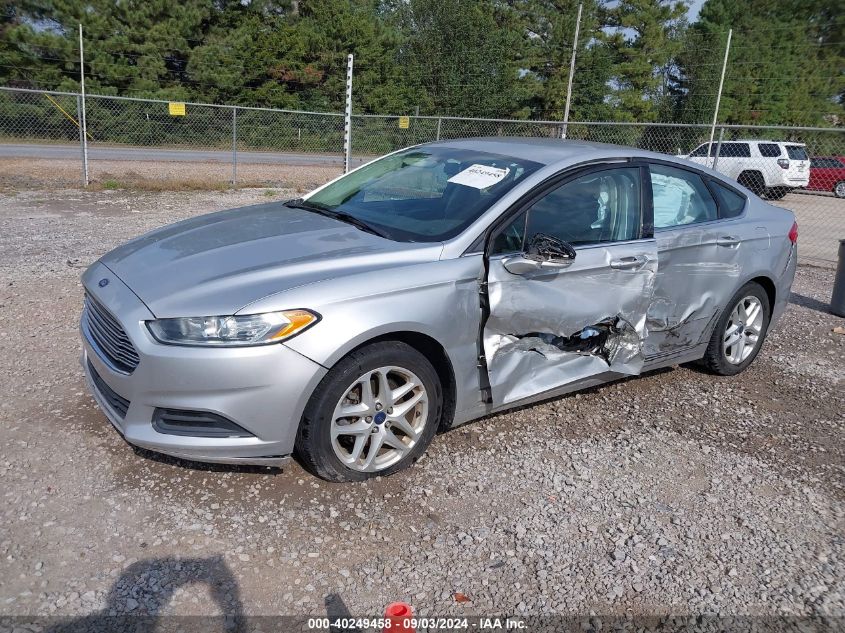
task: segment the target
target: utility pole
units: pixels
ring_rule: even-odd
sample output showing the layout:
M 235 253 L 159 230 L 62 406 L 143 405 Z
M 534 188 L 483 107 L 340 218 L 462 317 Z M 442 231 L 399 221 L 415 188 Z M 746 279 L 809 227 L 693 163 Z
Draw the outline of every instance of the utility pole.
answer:
M 728 34 L 723 62 L 718 90 L 716 103 L 712 122 L 708 148 L 708 154 L 712 148 L 715 132 L 715 127 L 717 122 L 726 69 L 731 44 L 732 34 L 732 29 L 730 29 Z M 714 157 L 713 168 L 715 168 L 716 161 L 716 157 Z
M 562 132 L 562 138 L 566 140 L 572 90 L 575 67 L 578 41 L 583 4 L 579 3 L 578 9 L 570 66 L 565 107 L 564 116 L 564 120 Z
M 83 164 L 83 178 L 84 186 L 88 186 L 89 182 L 88 150 L 87 143 L 86 105 L 84 65 L 83 36 L 81 22 L 79 28 L 80 66 L 81 98 L 81 118 L 82 140 Z
M 351 138 L 352 92 L 353 60 L 353 54 L 348 54 L 346 88 L 345 110 L 344 129 L 344 173 L 348 172 L 350 168 L 351 146 Z

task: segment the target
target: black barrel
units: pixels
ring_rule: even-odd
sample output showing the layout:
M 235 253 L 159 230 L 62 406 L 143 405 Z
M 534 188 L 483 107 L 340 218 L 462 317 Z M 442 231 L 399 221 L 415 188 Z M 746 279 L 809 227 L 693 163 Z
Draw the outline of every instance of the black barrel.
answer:
M 838 266 L 831 299 L 831 311 L 834 315 L 845 317 L 845 239 L 841 239 L 838 252 Z

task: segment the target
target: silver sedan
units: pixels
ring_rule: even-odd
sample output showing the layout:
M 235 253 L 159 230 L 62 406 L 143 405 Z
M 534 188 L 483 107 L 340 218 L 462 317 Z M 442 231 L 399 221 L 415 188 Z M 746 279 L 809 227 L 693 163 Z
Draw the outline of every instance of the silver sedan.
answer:
M 755 360 L 768 331 L 785 309 L 796 265 L 797 226 L 790 211 L 774 207 L 722 175 L 683 160 L 624 147 L 546 139 L 494 138 L 438 142 L 409 148 L 378 159 L 295 200 L 236 209 L 190 219 L 146 234 L 106 254 L 84 273 L 85 306 L 81 322 L 82 362 L 92 393 L 115 428 L 133 445 L 191 460 L 279 466 L 295 453 L 306 468 L 326 480 L 354 481 L 395 472 L 418 460 L 436 432 L 494 412 L 659 368 L 697 360 L 715 374 L 735 375 Z

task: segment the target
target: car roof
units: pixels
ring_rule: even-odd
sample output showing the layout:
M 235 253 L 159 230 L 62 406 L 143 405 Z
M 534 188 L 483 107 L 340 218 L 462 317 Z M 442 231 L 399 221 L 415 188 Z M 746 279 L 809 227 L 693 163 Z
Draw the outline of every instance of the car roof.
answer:
M 725 143 L 741 142 L 750 143 L 786 144 L 790 145 L 805 146 L 805 143 L 802 142 L 792 141 L 774 140 L 756 139 L 732 139 L 727 141 L 723 141 L 723 145 Z
M 522 160 L 527 160 L 547 165 L 574 159 L 616 157 L 623 154 L 627 156 L 658 157 L 666 158 L 666 155 L 659 154 L 626 146 L 586 141 L 545 138 L 517 137 L 477 137 L 439 141 L 425 144 L 427 146 L 435 146 L 482 151 L 511 157 Z

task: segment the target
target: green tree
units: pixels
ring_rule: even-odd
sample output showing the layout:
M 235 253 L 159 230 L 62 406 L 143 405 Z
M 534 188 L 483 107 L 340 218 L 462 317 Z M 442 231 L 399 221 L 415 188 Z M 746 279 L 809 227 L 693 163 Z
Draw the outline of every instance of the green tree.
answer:
M 526 38 L 519 15 L 509 5 L 489 0 L 409 0 L 391 6 L 391 21 L 396 24 L 402 37 L 398 63 L 402 67 L 410 95 L 417 96 L 421 113 L 492 117 L 525 116 L 529 113 L 521 106 L 530 94 L 530 80 L 520 73 L 525 67 Z
M 4 68 L 4 81 L 56 89 L 75 89 L 78 85 L 79 71 L 78 24 L 83 24 L 86 62 L 86 81 L 92 90 L 109 94 L 134 94 L 152 96 L 186 97 L 191 91 L 186 87 L 192 83 L 185 71 L 196 39 L 202 37 L 216 8 L 213 0 L 185 0 L 175 3 L 164 0 L 133 0 L 117 3 L 106 0 L 56 0 L 48 1 L 31 0 L 12 3 L 13 20 L 3 31 L 4 48 L 21 58 L 21 63 L 15 68 Z
M 611 81 L 611 101 L 618 118 L 631 121 L 646 122 L 656 121 L 665 107 L 664 102 L 670 98 L 670 81 L 675 58 L 682 48 L 682 35 L 686 27 L 687 3 L 673 0 L 621 0 L 608 9 L 608 26 L 616 30 L 609 38 L 609 45 L 616 55 Z
M 702 8 L 698 22 L 691 27 L 689 37 L 708 42 L 713 51 L 705 58 L 691 54 L 682 59 L 679 87 L 681 109 L 695 111 L 704 103 L 714 103 L 719 75 L 712 70 L 720 66 L 727 30 L 734 29 L 720 109 L 719 122 L 736 124 L 823 125 L 843 121 L 843 58 L 842 24 L 836 6 L 828 0 L 809 2 L 786 0 L 776 3 L 758 0 L 739 3 L 728 0 L 708 0 Z
M 531 0 L 521 5 L 528 32 L 530 78 L 537 80 L 531 104 L 532 115 L 553 120 L 562 116 L 565 109 L 570 66 L 579 0 Z M 597 0 L 587 0 L 583 5 L 570 111 L 570 120 L 602 120 L 610 116 L 610 108 L 605 99 L 611 74 L 612 61 L 603 27 L 606 21 L 606 10 Z

